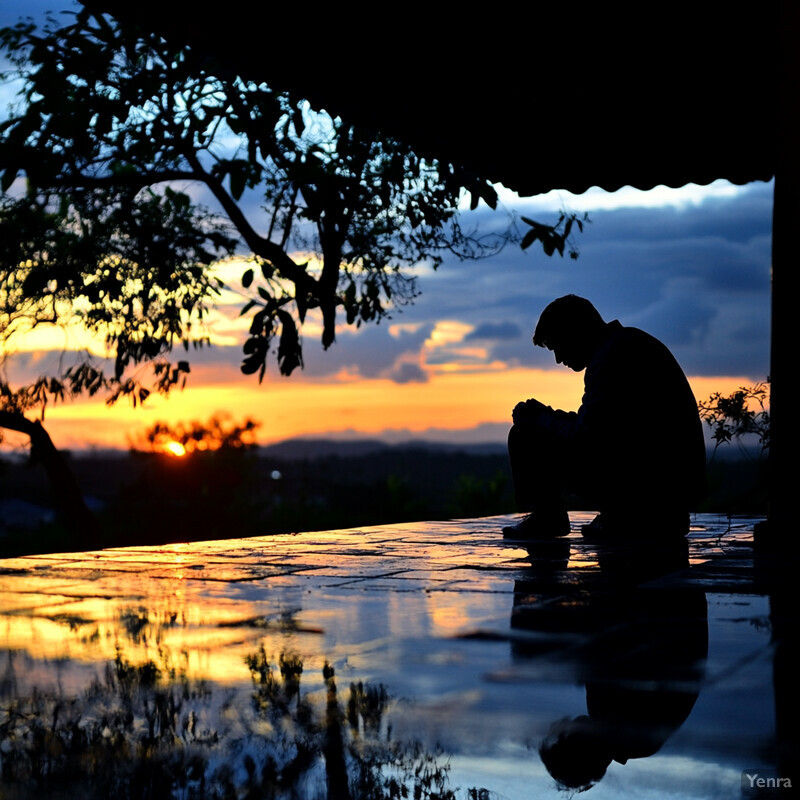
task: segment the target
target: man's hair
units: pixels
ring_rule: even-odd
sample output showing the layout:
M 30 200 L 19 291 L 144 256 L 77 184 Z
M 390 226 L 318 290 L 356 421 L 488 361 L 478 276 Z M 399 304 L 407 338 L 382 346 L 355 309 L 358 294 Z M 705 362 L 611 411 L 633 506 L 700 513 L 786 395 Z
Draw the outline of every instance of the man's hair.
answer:
M 578 793 L 588 790 L 602 779 L 613 759 L 602 728 L 586 715 L 571 719 L 567 718 L 554 722 L 545 738 L 539 745 L 539 755 L 546 769 L 556 782 L 558 789 Z
M 569 294 L 553 301 L 543 310 L 536 327 L 533 338 L 533 342 L 536 346 L 548 347 L 548 341 L 560 333 L 571 329 L 590 330 L 605 324 L 600 314 L 589 300 L 573 294 Z

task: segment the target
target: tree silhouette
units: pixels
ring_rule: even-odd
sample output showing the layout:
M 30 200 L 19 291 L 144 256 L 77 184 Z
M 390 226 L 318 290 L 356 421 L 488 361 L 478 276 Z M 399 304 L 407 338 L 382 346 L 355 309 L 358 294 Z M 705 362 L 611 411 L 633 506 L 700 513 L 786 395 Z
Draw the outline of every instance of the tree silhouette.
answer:
M 769 379 L 751 386 L 743 386 L 729 395 L 723 395 L 716 391 L 707 400 L 698 402 L 701 417 L 710 428 L 715 450 L 721 445 L 729 443 L 735 440 L 741 444 L 744 437 L 751 436 L 756 439 L 763 454 L 770 446 L 770 415 L 768 407 L 770 381 Z
M 0 375 L 0 426 L 45 436 L 44 428 L 31 429 L 30 413 L 43 414 L 47 404 L 82 395 L 104 395 L 110 403 L 124 396 L 136 404 L 185 382 L 190 370 L 188 351 L 209 344 L 207 318 L 224 287 L 213 266 L 233 257 L 247 261 L 241 277 L 242 313 L 251 322 L 243 347 L 242 372 L 263 378 L 270 358 L 285 376 L 303 365 L 302 325 L 313 319 L 326 349 L 335 341 L 336 325 L 376 322 L 417 296 L 415 279 L 406 267 L 424 261 L 438 267 L 445 252 L 471 258 L 495 251 L 513 237 L 510 232 L 482 239 L 461 229 L 457 210 L 465 193 L 496 208 L 497 196 L 490 182 L 446 161 L 425 158 L 391 136 L 360 130 L 290 95 L 236 73 L 208 53 L 175 46 L 154 33 L 85 8 L 66 15 L 64 25 L 50 18 L 41 29 L 28 21 L 0 31 L 0 44 L 14 67 L 3 79 L 19 88 L 18 102 L 0 127 L 0 357 L 4 362 L 18 338 L 37 327 L 79 325 L 105 347 L 110 362 L 87 351 L 62 357 L 57 370 L 21 387 Z M 567 235 L 572 224 L 561 219 L 550 235 L 544 226 L 525 237 L 525 247 L 537 238 L 548 253 L 564 251 L 552 239 Z
M 363 132 L 294 98 L 238 76 L 204 54 L 175 49 L 158 36 L 83 9 L 64 27 L 50 21 L 42 31 L 25 22 L 3 32 L 1 41 L 18 68 L 12 77 L 22 81 L 19 109 L 0 127 L 0 184 L 7 193 L 23 175 L 25 192 L 3 196 L 1 211 L 4 340 L 37 324 L 62 322 L 76 316 L 92 332 L 103 337 L 114 354 L 113 373 L 77 367 L 27 393 L 36 402 L 68 392 L 106 390 L 143 399 L 151 388 L 127 369 L 147 362 L 155 365 L 155 387 L 163 392 L 187 374 L 186 361 L 167 366 L 161 359 L 177 345 L 201 346 L 208 340 L 202 322 L 222 286 L 208 268 L 218 259 L 238 253 L 251 261 L 242 274 L 243 312 L 252 320 L 241 369 L 262 376 L 272 348 L 281 372 L 288 375 L 302 363 L 301 326 L 313 309 L 322 323 L 322 345 L 333 344 L 339 307 L 350 324 L 382 319 L 391 306 L 410 301 L 416 294 L 414 279 L 401 268 L 426 259 L 438 265 L 445 250 L 474 255 L 473 244 L 453 222 L 464 186 L 495 206 L 495 189 L 448 164 L 426 160 L 390 137 Z M 192 201 L 185 187 L 202 185 L 217 207 L 212 210 Z
M 250 418 L 238 423 L 220 416 L 213 416 L 206 422 L 194 421 L 172 425 L 164 422 L 157 422 L 147 428 L 135 445 L 137 449 L 142 448 L 157 453 L 188 454 L 198 451 L 214 451 L 224 449 L 241 450 L 255 447 L 255 435 L 261 424 Z
M 323 694 L 303 690 L 304 663 L 298 655 L 282 652 L 276 660 L 262 645 L 244 659 L 252 681 L 249 696 L 235 688 L 219 689 L 214 675 L 190 678 L 181 659 L 173 658 L 166 647 L 158 647 L 157 659 L 135 663 L 127 659 L 123 645 L 118 647 L 115 659 L 81 692 L 35 687 L 30 691 L 16 689 L 13 658 L 6 669 L 3 706 L 0 710 L 0 740 L 3 750 L 0 790 L 4 797 L 43 796 L 118 797 L 132 800 L 178 796 L 209 800 L 225 797 L 285 799 L 306 796 L 309 785 L 318 789 L 313 795 L 338 800 L 350 797 L 390 800 L 404 797 L 435 800 L 490 796 L 487 789 L 452 787 L 447 754 L 416 741 L 395 738 L 385 718 L 390 699 L 386 686 L 354 683 L 340 694 L 333 667 L 326 660 L 322 670 Z

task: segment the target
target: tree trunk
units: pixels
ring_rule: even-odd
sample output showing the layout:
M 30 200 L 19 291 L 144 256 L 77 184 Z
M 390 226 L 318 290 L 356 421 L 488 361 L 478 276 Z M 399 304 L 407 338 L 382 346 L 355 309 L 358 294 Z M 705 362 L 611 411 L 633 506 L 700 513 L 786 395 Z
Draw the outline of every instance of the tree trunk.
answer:
M 101 532 L 99 522 L 86 505 L 73 473 L 60 451 L 56 448 L 47 432 L 38 420 L 32 422 L 19 412 L 0 411 L 0 427 L 22 433 L 30 437 L 32 461 L 41 463 L 51 483 L 58 508 L 74 536 L 75 549 L 95 549 L 101 546 Z
M 327 710 L 323 750 L 325 761 L 327 781 L 328 797 L 340 800 L 351 800 L 342 726 L 342 713 L 338 700 L 333 668 L 326 663 L 323 670 L 323 674 L 327 689 Z

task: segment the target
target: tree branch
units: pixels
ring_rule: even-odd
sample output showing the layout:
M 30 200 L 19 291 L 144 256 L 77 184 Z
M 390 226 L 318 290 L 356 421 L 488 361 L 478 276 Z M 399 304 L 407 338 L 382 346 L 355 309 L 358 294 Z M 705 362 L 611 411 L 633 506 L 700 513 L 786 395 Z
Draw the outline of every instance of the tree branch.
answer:
M 87 507 L 74 475 L 64 457 L 56 448 L 47 432 L 38 420 L 32 421 L 20 413 L 0 410 L 0 427 L 22 433 L 30 438 L 32 459 L 42 464 L 53 488 L 57 504 L 64 515 L 66 521 L 76 538 L 76 545 L 81 548 L 92 549 L 99 547 L 101 543 L 101 531 L 98 520 Z
M 240 207 L 225 189 L 221 181 L 205 171 L 194 153 L 186 154 L 190 164 L 195 169 L 195 179 L 203 182 L 211 191 L 236 229 L 241 235 L 246 245 L 256 255 L 270 261 L 279 271 L 283 277 L 291 281 L 307 293 L 316 293 L 317 282 L 278 245 L 258 234 L 252 226 Z

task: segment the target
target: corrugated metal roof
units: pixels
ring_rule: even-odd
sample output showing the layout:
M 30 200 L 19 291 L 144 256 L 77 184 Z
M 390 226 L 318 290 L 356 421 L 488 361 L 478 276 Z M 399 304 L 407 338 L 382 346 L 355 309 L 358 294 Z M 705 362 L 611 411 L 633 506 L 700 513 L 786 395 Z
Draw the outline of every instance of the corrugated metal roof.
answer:
M 90 4 L 128 15 L 178 41 L 192 43 L 246 74 L 278 88 L 294 90 L 333 113 L 406 139 L 421 151 L 462 163 L 481 175 L 526 195 L 560 188 L 580 193 L 595 185 L 612 191 L 627 184 L 646 189 L 661 184 L 708 183 L 721 177 L 736 183 L 770 179 L 776 171 L 780 62 L 778 3 L 768 0 L 736 13 L 729 4 L 701 2 L 655 5 L 561 4 L 544 7 L 532 3 L 513 11 L 507 6 L 448 9 L 409 3 L 396 7 L 346 9 L 339 5 L 312 11 L 306 6 L 258 10 L 250 3 L 232 0 L 208 15 L 198 15 L 196 3 L 172 0 L 169 19 L 152 0 L 127 5 L 116 0 L 86 0 Z

